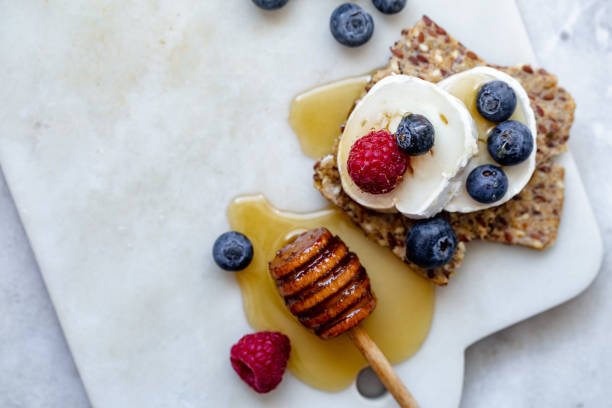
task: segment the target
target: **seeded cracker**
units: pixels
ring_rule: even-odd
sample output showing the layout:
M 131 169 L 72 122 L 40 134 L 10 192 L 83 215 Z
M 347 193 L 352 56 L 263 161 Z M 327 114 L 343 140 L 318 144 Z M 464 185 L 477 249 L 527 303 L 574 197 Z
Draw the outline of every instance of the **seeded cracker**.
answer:
M 568 149 L 566 144 L 573 119 L 575 104 L 570 94 L 558 85 L 556 77 L 542 69 L 534 69 L 528 65 L 513 67 L 501 67 L 488 64 L 453 38 L 442 28 L 425 16 L 412 29 L 402 31 L 402 39 L 391 48 L 392 55 L 387 67 L 376 72 L 366 89 L 370 89 L 377 81 L 393 73 L 412 75 L 435 83 L 448 76 L 477 66 L 488 65 L 509 74 L 519 81 L 528 93 L 536 118 L 538 132 L 537 141 L 536 169 L 532 178 L 522 192 L 505 204 L 485 210 L 467 214 L 455 213 L 442 213 L 452 224 L 460 241 L 455 255 L 449 264 L 435 270 L 425 270 L 405 259 L 405 236 L 413 221 L 398 213 L 386 214 L 373 211 L 359 205 L 343 192 L 334 154 L 325 157 L 315 164 L 314 185 L 325 197 L 344 211 L 368 236 L 380 245 L 391 248 L 392 252 L 411 266 L 413 270 L 438 285 L 446 285 L 462 261 L 465 251 L 465 242 L 476 239 L 526 246 L 537 249 L 543 249 L 553 244 L 556 238 L 562 209 L 564 192 L 564 169 L 550 161 L 554 156 Z

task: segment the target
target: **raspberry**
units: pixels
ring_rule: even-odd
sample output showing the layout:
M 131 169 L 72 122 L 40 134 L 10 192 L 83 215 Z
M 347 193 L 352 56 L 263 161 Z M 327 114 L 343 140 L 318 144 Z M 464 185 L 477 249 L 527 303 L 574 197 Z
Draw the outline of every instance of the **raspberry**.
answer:
M 393 136 L 385 130 L 373 131 L 367 135 L 357 140 L 351 148 L 348 159 L 348 173 L 357 186 L 364 191 L 373 194 L 381 194 L 389 192 L 396 187 L 408 166 L 408 156 L 399 149 Z
M 243 336 L 231 349 L 230 356 L 231 364 L 242 380 L 244 381 L 258 393 L 266 393 L 274 389 L 281 382 L 284 371 L 285 371 L 290 351 L 290 340 L 286 335 L 276 332 L 263 331 Z

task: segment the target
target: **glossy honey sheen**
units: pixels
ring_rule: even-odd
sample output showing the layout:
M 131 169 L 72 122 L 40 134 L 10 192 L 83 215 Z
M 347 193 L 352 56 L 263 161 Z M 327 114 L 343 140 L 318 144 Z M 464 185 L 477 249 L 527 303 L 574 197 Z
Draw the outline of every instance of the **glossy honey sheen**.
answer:
M 256 330 L 268 330 L 279 331 L 290 337 L 292 349 L 288 366 L 294 375 L 305 383 L 319 389 L 330 391 L 338 391 L 350 385 L 366 362 L 346 335 L 330 340 L 322 340 L 302 326 L 286 307 L 268 271 L 268 263 L 274 256 L 276 251 L 298 234 L 308 229 L 323 226 L 342 238 L 350 249 L 358 255 L 371 280 L 372 289 L 378 301 L 374 312 L 361 323 L 392 363 L 402 362 L 416 352 L 424 341 L 431 325 L 434 302 L 434 290 L 431 284 L 410 271 L 408 267 L 388 250 L 371 241 L 339 210 L 329 209 L 307 214 L 298 214 L 276 210 L 264 197 L 260 195 L 240 197 L 234 200 L 228 208 L 228 217 L 232 229 L 242 232 L 251 239 L 254 249 L 254 260 L 245 270 L 235 273 L 241 289 L 245 313 L 250 324 Z
M 489 134 L 498 123 L 488 120 L 481 116 L 476 107 L 476 99 L 478 91 L 480 87 L 491 80 L 490 78 L 480 77 L 468 77 L 454 83 L 446 90 L 450 93 L 462 101 L 468 109 L 475 123 L 478 134 L 478 142 L 484 144 L 486 150 L 487 139 Z M 518 121 L 527 125 L 526 119 L 521 101 L 517 99 L 517 105 L 513 114 L 509 119 Z M 484 147 L 479 145 L 479 149 Z
M 341 127 L 346 121 L 353 107 L 356 100 L 363 92 L 370 79 L 370 75 L 362 75 L 341 80 L 312 89 L 296 96 L 291 104 L 289 121 L 300 142 L 301 148 L 306 155 L 318 159 L 331 152 L 335 140 L 341 132 Z

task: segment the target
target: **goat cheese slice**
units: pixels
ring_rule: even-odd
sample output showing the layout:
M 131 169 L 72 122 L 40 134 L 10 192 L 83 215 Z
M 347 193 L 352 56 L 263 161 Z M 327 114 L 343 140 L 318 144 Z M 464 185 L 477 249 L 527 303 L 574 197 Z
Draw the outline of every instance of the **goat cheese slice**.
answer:
M 389 212 L 398 211 L 411 218 L 428 218 L 441 211 L 461 186 L 461 171 L 477 151 L 477 134 L 473 120 L 465 105 L 458 99 L 434 84 L 415 77 L 404 75 L 393 75 L 378 81 L 357 104 L 347 120 L 338 148 L 337 163 L 344 191 L 354 200 L 364 206 L 378 211 Z M 420 114 L 426 117 L 434 126 L 434 144 L 432 150 L 423 155 L 410 157 L 409 168 L 398 185 L 393 191 L 383 194 L 370 194 L 360 189 L 353 181 L 348 172 L 347 165 L 350 149 L 357 140 L 373 131 L 384 129 L 393 134 L 396 130 L 403 116 L 410 113 Z

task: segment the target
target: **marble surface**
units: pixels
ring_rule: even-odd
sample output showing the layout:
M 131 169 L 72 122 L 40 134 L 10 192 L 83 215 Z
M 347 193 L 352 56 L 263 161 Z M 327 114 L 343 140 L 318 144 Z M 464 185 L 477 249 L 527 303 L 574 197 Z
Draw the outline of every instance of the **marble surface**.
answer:
M 612 353 L 608 340 L 611 323 L 601 311 L 611 307 L 605 293 L 612 285 L 608 276 L 610 266 L 606 259 L 602 272 L 589 290 L 575 300 L 542 315 L 497 334 L 471 347 L 466 356 L 466 376 L 464 390 L 464 406 L 585 406 L 602 407 L 609 403 L 604 392 L 604 382 L 612 373 Z M 0 202 L 0 312 L 3 316 L 0 326 L 2 345 L 0 352 L 0 407 L 86 407 L 87 401 L 27 243 L 8 192 L 4 185 Z M 523 0 L 519 2 L 538 57 L 542 65 L 559 75 L 562 83 L 575 95 L 579 105 L 571 145 L 604 236 L 609 239 L 612 223 L 606 212 L 608 199 L 612 194 L 610 180 L 599 180 L 612 146 L 605 138 L 603 123 L 605 112 L 602 108 L 612 97 L 612 87 L 603 72 L 612 64 L 610 43 L 612 10 L 608 2 L 528 2 Z M 544 13 L 549 16 L 544 23 L 541 18 Z

